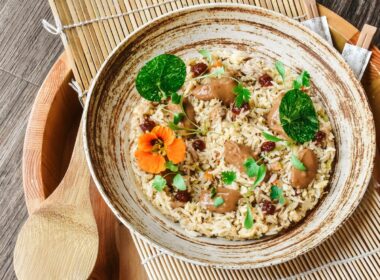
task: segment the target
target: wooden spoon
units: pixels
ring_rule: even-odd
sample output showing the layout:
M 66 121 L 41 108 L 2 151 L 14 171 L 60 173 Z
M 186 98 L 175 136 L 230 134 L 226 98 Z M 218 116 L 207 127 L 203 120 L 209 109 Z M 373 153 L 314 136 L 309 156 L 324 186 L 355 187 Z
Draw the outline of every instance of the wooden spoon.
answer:
M 80 126 L 73 153 L 68 169 L 63 179 L 57 188 L 28 219 L 20 231 L 16 244 L 14 255 L 14 266 L 16 274 L 19 279 L 87 279 L 93 269 L 97 256 L 99 238 L 96 224 L 91 205 L 89 190 L 90 176 L 85 159 L 81 130 Z

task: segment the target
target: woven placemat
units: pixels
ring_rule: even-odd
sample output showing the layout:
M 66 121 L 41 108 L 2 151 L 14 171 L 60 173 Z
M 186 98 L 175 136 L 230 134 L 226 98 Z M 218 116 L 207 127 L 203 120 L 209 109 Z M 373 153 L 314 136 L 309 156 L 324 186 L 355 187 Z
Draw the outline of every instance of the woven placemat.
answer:
M 351 218 L 328 240 L 315 249 L 289 262 L 265 268 L 252 270 L 226 270 L 194 265 L 166 255 L 134 235 L 133 238 L 147 272 L 150 279 L 380 279 L 380 197 L 371 183 L 362 202 Z M 45 26 L 51 33 L 60 35 L 71 59 L 77 90 L 83 92 L 87 89 L 97 70 L 113 48 L 135 29 L 158 16 L 174 10 L 193 5 L 217 2 L 251 4 L 279 12 L 287 16 L 300 20 L 306 15 L 301 0 L 229 0 L 91 0 L 49 0 L 56 22 L 54 26 L 45 22 Z

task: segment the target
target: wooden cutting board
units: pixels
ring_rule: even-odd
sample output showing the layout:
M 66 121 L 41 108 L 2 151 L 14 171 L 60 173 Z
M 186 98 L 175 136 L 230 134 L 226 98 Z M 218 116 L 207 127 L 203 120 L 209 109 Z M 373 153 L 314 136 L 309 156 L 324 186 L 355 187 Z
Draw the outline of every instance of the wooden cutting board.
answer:
M 52 68 L 38 94 L 33 107 L 26 134 L 23 157 L 23 177 L 26 202 L 29 214 L 38 208 L 40 203 L 54 191 L 64 175 L 70 159 L 78 127 L 82 109 L 78 101 L 77 94 L 67 85 L 73 77 L 68 58 L 64 52 Z M 147 277 L 131 237 L 127 229 L 118 222 L 99 195 L 92 181 L 90 187 L 92 204 L 97 221 L 100 238 L 100 249 L 96 265 L 90 279 L 146 279 Z M 376 119 L 377 135 L 380 136 L 380 52 L 377 48 L 373 48 L 373 58 L 363 80 L 363 84 L 365 88 Z M 343 19 L 324 7 L 320 7 L 322 15 L 326 15 L 331 28 L 333 38 L 336 48 L 341 50 L 346 41 L 356 42 L 359 31 Z

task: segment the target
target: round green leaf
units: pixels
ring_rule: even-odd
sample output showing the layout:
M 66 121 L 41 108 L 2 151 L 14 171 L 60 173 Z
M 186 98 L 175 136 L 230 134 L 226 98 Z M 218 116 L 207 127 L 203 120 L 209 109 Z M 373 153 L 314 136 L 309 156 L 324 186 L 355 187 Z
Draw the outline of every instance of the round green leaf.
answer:
M 174 55 L 168 54 L 162 54 L 147 62 L 142 68 L 138 74 L 136 80 L 136 86 L 137 90 L 142 97 L 150 101 L 160 101 L 164 97 L 170 96 L 174 92 L 180 89 L 184 83 L 186 76 L 186 66 L 182 59 Z
M 316 112 L 314 108 L 313 103 L 310 97 L 305 93 L 298 89 L 294 89 L 287 92 L 282 99 L 279 109 L 280 115 L 281 124 L 284 130 L 290 138 L 299 143 L 304 143 L 313 139 L 316 133 L 319 129 L 319 123 Z

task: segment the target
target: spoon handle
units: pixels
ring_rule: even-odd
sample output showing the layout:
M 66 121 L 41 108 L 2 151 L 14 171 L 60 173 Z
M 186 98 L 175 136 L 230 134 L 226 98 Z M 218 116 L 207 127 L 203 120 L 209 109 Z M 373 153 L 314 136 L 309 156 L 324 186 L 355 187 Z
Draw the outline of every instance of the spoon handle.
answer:
M 91 207 L 89 190 L 90 176 L 85 157 L 83 142 L 83 135 L 82 133 L 83 121 L 81 121 L 73 151 L 71 159 L 67 170 L 58 188 L 47 198 L 46 203 L 55 203 L 55 201 L 63 201 L 67 204 L 76 205 L 79 207 Z

